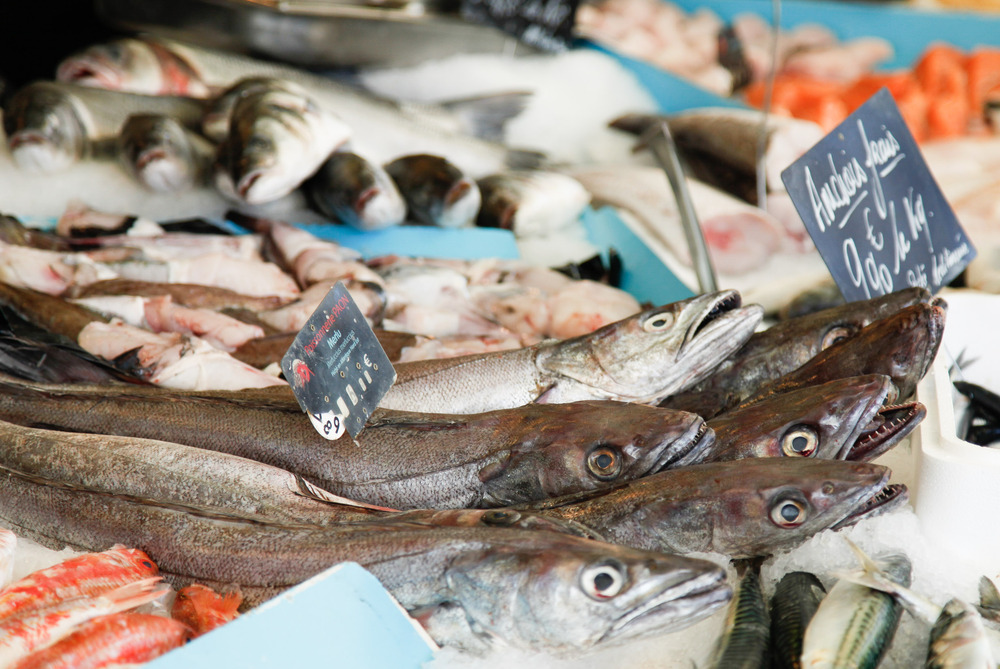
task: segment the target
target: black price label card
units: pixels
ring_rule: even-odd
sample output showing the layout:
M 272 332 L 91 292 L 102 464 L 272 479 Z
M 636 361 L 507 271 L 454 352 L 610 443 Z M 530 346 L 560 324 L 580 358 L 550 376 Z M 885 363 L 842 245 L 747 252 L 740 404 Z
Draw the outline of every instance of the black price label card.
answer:
M 336 283 L 300 331 L 282 359 L 281 367 L 300 405 L 309 416 L 318 432 L 329 440 L 339 438 L 346 430 L 355 438 L 396 378 L 396 373 L 370 326 L 342 283 Z
M 782 180 L 816 246 L 847 301 L 867 299 L 912 286 L 922 286 L 934 293 L 954 279 L 977 254 L 930 172 L 889 91 L 882 89 L 792 165 L 782 172 Z
M 556 52 L 567 50 L 573 41 L 573 30 L 575 15 L 579 0 L 461 0 L 461 15 L 463 19 L 495 27 L 511 35 L 528 44 L 543 50 Z

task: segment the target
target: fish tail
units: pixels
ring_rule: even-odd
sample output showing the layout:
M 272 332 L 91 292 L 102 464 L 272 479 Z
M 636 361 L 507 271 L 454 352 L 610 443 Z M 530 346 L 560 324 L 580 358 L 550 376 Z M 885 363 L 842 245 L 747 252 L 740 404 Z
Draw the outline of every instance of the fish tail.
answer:
M 161 597 L 169 588 L 160 587 L 163 577 L 157 576 L 132 582 L 104 594 L 102 598 L 106 600 L 113 612 L 125 611 L 137 607 Z

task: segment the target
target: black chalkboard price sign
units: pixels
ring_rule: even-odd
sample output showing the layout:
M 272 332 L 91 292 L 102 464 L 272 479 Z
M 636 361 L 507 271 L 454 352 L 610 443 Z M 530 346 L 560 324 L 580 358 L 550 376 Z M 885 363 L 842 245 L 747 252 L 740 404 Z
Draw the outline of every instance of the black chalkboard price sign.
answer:
M 495 27 L 518 38 L 520 41 L 543 50 L 555 52 L 567 50 L 573 39 L 573 28 L 575 15 L 579 0 L 462 0 L 460 12 L 463 19 Z
M 801 218 L 846 300 L 851 301 L 866 299 L 913 286 L 922 286 L 934 293 L 954 279 L 977 254 L 930 172 L 889 91 L 882 89 L 781 174 L 783 181 Z

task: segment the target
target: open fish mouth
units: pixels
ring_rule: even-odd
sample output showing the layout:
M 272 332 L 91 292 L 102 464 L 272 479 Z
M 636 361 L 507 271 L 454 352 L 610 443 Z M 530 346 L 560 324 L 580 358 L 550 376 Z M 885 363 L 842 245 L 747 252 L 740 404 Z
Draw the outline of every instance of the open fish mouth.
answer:
M 677 585 L 664 588 L 661 592 L 651 597 L 622 615 L 599 640 L 599 643 L 611 638 L 641 633 L 646 628 L 655 627 L 667 632 L 675 620 L 686 626 L 706 617 L 730 600 L 733 594 L 732 589 L 726 584 L 724 571 L 720 570 L 700 574 Z
M 904 504 L 908 499 L 908 490 L 904 484 L 890 484 L 881 489 L 873 495 L 862 502 L 857 508 L 844 518 L 830 527 L 835 530 L 852 525 L 863 519 L 877 516 L 892 510 Z
M 105 66 L 95 60 L 77 60 L 63 64 L 58 68 L 57 79 L 61 81 L 67 81 L 82 85 L 87 85 L 116 90 L 121 89 L 121 78 L 119 73 L 113 68 Z
M 669 468 L 691 464 L 698 462 L 706 449 L 715 442 L 715 433 L 706 422 L 702 421 L 698 426 L 694 435 L 690 437 L 686 445 L 680 450 L 665 448 L 663 454 L 652 468 L 645 475 L 659 472 Z
M 915 401 L 903 404 L 886 406 L 878 410 L 866 430 L 849 449 L 845 459 L 855 461 L 869 461 L 885 452 L 913 430 L 926 414 L 926 406 Z
M 696 318 L 688 328 L 681 346 L 681 351 L 711 324 L 726 314 L 735 310 L 742 306 L 741 295 L 735 291 L 723 291 L 711 304 L 700 318 Z
M 137 170 L 142 170 L 146 168 L 152 163 L 168 159 L 170 154 L 165 150 L 161 148 L 157 148 L 141 152 L 135 162 Z

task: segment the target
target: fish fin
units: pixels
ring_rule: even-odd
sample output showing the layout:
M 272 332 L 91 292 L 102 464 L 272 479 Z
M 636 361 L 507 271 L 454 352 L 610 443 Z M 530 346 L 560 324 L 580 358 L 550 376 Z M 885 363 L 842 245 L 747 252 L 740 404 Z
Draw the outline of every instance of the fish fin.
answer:
M 979 583 L 980 607 L 996 612 L 1000 612 L 1000 593 L 993 582 L 986 576 L 982 576 Z
M 458 120 L 463 130 L 479 138 L 491 141 L 502 141 L 504 136 L 504 125 L 511 119 L 519 115 L 526 107 L 533 93 L 529 91 L 512 91 L 501 93 L 481 95 L 441 102 L 438 104 L 451 112 Z
M 527 149 L 508 148 L 506 152 L 505 163 L 507 167 L 514 169 L 539 169 L 545 167 L 547 163 L 547 155 L 543 152 Z
M 743 578 L 744 574 L 748 572 L 754 572 L 759 574 L 763 563 L 767 560 L 769 556 L 756 556 L 747 558 L 736 558 L 731 561 L 739 578 Z
M 651 127 L 659 121 L 663 120 L 664 117 L 652 114 L 634 113 L 629 113 L 614 119 L 608 123 L 609 127 L 638 136 L 642 135 Z
M 891 595 L 907 609 L 914 617 L 932 623 L 936 620 L 940 612 L 940 608 L 933 604 L 930 600 L 907 587 L 890 579 L 877 564 L 849 539 L 845 539 L 861 563 L 863 572 L 841 572 L 837 574 L 839 578 Z
M 503 453 L 480 469 L 478 474 L 480 481 L 484 483 L 498 477 L 507 467 L 511 458 L 510 451 Z
M 359 502 L 335 495 L 312 484 L 298 475 L 293 475 L 296 485 L 292 492 L 308 499 L 330 505 L 341 506 L 349 506 L 361 509 L 392 512 L 397 510 L 387 507 L 382 507 Z

